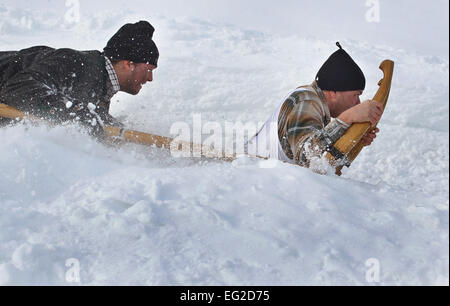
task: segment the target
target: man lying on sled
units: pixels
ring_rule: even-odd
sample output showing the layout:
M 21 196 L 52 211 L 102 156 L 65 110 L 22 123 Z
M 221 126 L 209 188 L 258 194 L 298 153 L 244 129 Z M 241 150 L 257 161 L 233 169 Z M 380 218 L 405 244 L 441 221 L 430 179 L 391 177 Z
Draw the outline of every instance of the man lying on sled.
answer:
M 92 134 L 100 138 L 104 136 L 103 124 L 114 125 L 121 125 L 109 113 L 111 99 L 119 90 L 134 95 L 138 94 L 144 84 L 153 80 L 153 71 L 157 66 L 159 51 L 152 39 L 154 29 L 152 25 L 144 20 L 134 24 L 126 24 L 109 40 L 103 52 L 97 51 L 81 51 L 69 49 L 55 49 L 43 46 L 38 46 L 18 51 L 0 52 L 0 102 L 35 116 L 56 122 L 77 121 L 87 127 Z M 0 126 L 12 121 L 5 118 L 0 118 Z
M 370 100 L 361 103 L 360 96 L 364 91 L 366 83 L 365 76 L 359 67 L 345 50 L 337 42 L 338 49 L 324 64 L 319 71 L 315 80 L 311 85 L 299 87 L 293 92 L 288 97 L 276 110 L 259 132 L 248 142 L 248 153 L 260 157 L 277 159 L 307 167 L 314 161 L 320 160 L 324 153 L 339 154 L 333 151 L 333 145 L 340 139 L 353 123 L 369 122 L 375 127 L 383 114 L 383 104 Z M 380 130 L 376 129 L 363 137 L 363 141 L 366 146 L 371 144 Z

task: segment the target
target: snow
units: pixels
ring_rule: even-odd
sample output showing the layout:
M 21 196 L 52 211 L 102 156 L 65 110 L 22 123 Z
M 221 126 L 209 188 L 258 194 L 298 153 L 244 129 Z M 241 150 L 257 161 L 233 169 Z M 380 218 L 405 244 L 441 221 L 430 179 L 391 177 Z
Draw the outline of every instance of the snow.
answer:
M 165 151 L 133 145 L 116 148 L 95 142 L 83 131 L 73 126 L 47 127 L 22 124 L 0 130 L 0 285 L 335 285 L 449 285 L 449 110 L 448 35 L 430 48 L 427 25 L 413 23 L 409 15 L 401 26 L 419 34 L 416 39 L 397 40 L 402 29 L 393 30 L 388 20 L 364 38 L 357 28 L 353 37 L 346 26 L 337 29 L 342 46 L 355 58 L 365 72 L 368 86 L 363 98 L 372 98 L 382 74 L 377 65 L 388 57 L 397 63 L 388 107 L 380 125 L 381 132 L 373 146 L 366 148 L 343 177 L 317 175 L 309 170 L 275 161 L 261 161 L 242 157 L 232 163 L 192 158 L 175 158 Z M 14 50 L 42 44 L 83 50 L 102 49 L 108 38 L 124 23 L 147 19 L 156 27 L 155 38 L 162 55 L 152 83 L 146 85 L 139 96 L 115 95 L 110 112 L 134 129 L 168 136 L 173 122 L 185 122 L 193 127 L 195 118 L 201 113 L 202 123 L 217 122 L 224 128 L 226 122 L 240 122 L 258 125 L 266 120 L 287 94 L 298 86 L 311 83 L 318 68 L 334 50 L 337 38 L 318 34 L 326 31 L 333 23 L 327 21 L 314 32 L 307 28 L 294 31 L 286 24 L 269 31 L 262 17 L 236 19 L 232 12 L 244 13 L 250 6 L 219 1 L 208 16 L 205 2 L 195 1 L 198 11 L 189 9 L 181 17 L 179 2 L 172 1 L 177 17 L 167 12 L 167 5 L 159 7 L 154 15 L 133 10 L 96 10 L 96 4 L 81 2 L 82 14 L 79 24 L 71 24 L 64 20 L 63 8 L 33 0 L 40 10 L 31 10 L 5 0 L 0 6 L 0 50 Z M 448 9 L 422 10 L 431 23 L 438 23 L 439 17 L 448 19 Z M 67 277 L 73 259 L 80 264 L 80 283 L 71 283 Z M 366 276 L 373 262 L 380 265 L 380 283 L 370 283 Z M 298 8 L 288 1 L 284 10 L 276 7 L 273 20 Z M 424 7 L 421 1 L 409 1 L 412 16 Z M 402 7 L 397 3 L 390 8 L 403 16 Z M 262 7 L 267 10 L 271 5 L 263 1 Z M 360 21 L 361 28 L 372 26 Z

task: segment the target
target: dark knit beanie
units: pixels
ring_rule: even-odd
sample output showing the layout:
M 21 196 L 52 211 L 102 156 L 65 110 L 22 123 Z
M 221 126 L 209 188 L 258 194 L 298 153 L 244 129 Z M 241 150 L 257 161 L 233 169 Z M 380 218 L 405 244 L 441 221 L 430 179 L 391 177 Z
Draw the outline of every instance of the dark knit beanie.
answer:
M 339 50 L 332 54 L 328 60 L 324 64 L 319 71 L 316 78 L 317 84 L 322 90 L 337 91 L 346 91 L 363 90 L 365 89 L 366 81 L 365 77 L 362 71 L 346 51 L 342 49 L 341 45 L 337 42 Z
M 104 54 L 113 61 L 122 60 L 128 60 L 137 63 L 148 63 L 157 66 L 159 55 L 158 48 L 152 39 L 155 28 L 148 22 L 146 21 L 141 21 L 134 24 L 126 24 L 108 41 L 107 45 L 104 49 Z

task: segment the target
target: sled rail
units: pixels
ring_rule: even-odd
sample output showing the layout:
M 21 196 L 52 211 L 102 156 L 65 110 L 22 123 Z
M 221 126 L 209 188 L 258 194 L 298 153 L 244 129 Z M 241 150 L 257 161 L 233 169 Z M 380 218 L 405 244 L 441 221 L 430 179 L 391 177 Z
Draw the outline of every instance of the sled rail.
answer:
M 113 141 L 121 141 L 155 147 L 163 149 L 167 149 L 179 155 L 184 154 L 183 156 L 194 156 L 218 159 L 226 161 L 233 161 L 236 157 L 235 155 L 231 156 L 226 156 L 224 152 L 218 151 L 213 148 L 193 143 L 187 141 L 179 140 L 169 137 L 161 136 L 122 128 L 113 126 L 105 125 L 104 128 L 105 134 L 107 138 Z M 13 107 L 0 103 L 0 117 L 16 120 L 17 119 L 24 119 L 38 123 L 44 123 L 46 121 L 35 116 L 21 111 Z

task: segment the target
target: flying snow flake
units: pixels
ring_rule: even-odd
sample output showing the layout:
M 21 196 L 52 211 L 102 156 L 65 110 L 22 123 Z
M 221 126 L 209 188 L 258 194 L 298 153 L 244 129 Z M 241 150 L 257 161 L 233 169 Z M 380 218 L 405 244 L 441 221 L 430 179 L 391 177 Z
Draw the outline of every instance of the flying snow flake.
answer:
M 73 106 L 73 103 L 69 101 L 69 102 L 66 103 L 66 108 L 69 109 Z
M 93 103 L 89 103 L 88 106 L 89 110 L 91 111 L 95 111 L 96 107 Z

